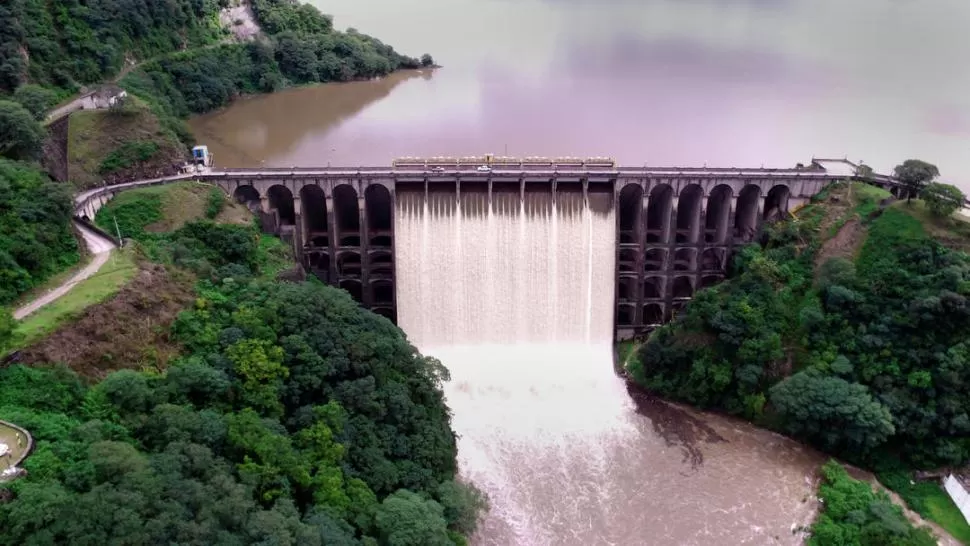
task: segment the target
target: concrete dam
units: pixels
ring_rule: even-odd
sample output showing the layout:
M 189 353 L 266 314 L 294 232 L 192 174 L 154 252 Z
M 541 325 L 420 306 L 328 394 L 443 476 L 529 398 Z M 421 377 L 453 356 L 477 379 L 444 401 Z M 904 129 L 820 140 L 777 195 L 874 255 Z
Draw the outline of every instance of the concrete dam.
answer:
M 813 160 L 810 165 L 787 169 L 617 167 L 609 163 L 531 164 L 525 161 L 446 163 L 416 160 L 398 162 L 393 167 L 296 169 L 222 169 L 96 189 L 77 197 L 77 216 L 89 217 L 116 192 L 132 186 L 195 179 L 213 183 L 260 214 L 263 229 L 288 241 L 307 270 L 325 282 L 347 290 L 361 305 L 402 325 L 412 336 L 456 343 L 468 337 L 466 330 L 495 341 L 514 339 L 514 332 L 552 325 L 551 337 L 581 339 L 591 336 L 589 324 L 556 334 L 557 320 L 575 314 L 610 326 L 614 338 L 625 339 L 669 321 L 698 290 L 723 280 L 735 248 L 754 242 L 763 224 L 784 218 L 833 181 L 854 177 L 855 165 L 843 160 Z M 510 294 L 501 325 L 489 325 L 488 310 Z M 612 317 L 593 313 L 590 298 L 611 300 Z M 869 182 L 895 189 L 895 180 L 879 175 Z M 464 317 L 463 324 L 434 320 L 435 315 Z M 542 306 L 543 321 L 521 306 Z M 488 333 L 486 329 L 502 327 L 509 331 Z M 445 306 L 463 306 L 445 312 Z M 443 244 L 429 245 L 437 237 Z

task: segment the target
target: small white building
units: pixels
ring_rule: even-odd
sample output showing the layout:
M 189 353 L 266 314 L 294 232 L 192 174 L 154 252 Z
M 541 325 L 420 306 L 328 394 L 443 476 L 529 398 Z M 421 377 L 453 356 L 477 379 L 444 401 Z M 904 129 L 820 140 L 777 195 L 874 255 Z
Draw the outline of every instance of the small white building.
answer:
M 115 85 L 104 85 L 95 90 L 88 93 L 79 98 L 81 109 L 104 109 L 112 107 L 116 105 L 127 96 L 127 92 L 123 89 Z
M 962 475 L 959 473 L 954 474 L 952 473 L 944 479 L 944 488 L 950 496 L 961 512 L 969 524 L 970 522 L 970 491 L 970 475 Z

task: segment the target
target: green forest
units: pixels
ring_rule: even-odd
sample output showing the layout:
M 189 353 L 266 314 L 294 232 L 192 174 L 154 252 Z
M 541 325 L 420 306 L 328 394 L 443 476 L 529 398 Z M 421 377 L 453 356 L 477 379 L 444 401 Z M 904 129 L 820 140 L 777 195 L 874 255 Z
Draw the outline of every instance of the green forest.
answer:
M 79 259 L 78 247 L 70 223 L 73 212 L 73 201 L 69 187 L 52 181 L 37 168 L 25 163 L 0 159 L 0 308 L 11 303 L 24 293 L 37 286 L 50 277 L 76 263 Z
M 970 255 L 949 249 L 927 235 L 920 221 L 906 211 L 906 204 L 878 211 L 871 201 L 859 205 L 869 233 L 857 257 L 837 257 L 815 264 L 822 240 L 820 226 L 827 206 L 816 205 L 800 213 L 798 219 L 769 228 L 764 246 L 748 246 L 737 256 L 732 280 L 700 293 L 672 323 L 659 329 L 645 344 L 630 371 L 637 382 L 656 392 L 703 407 L 724 410 L 785 432 L 829 452 L 875 468 L 891 460 L 902 460 L 908 466 L 923 468 L 962 464 L 970 460 L 970 311 Z M 825 202 L 826 193 L 815 198 Z
M 256 227 L 194 221 L 171 233 L 146 233 L 143 227 L 157 220 L 157 203 L 130 206 L 121 221 L 141 234 L 143 255 L 198 276 L 195 304 L 180 315 L 170 329 L 183 354 L 166 369 L 118 370 L 95 382 L 61 366 L 12 366 L 0 371 L 0 416 L 29 429 L 37 441 L 35 452 L 23 463 L 29 475 L 7 486 L 17 500 L 0 504 L 0 544 L 92 544 L 121 542 L 135 544 L 296 544 L 417 546 L 463 544 L 485 502 L 478 491 L 455 482 L 456 446 L 441 388 L 448 372 L 438 361 L 420 356 L 393 323 L 360 308 L 345 292 L 315 282 L 287 283 L 268 277 Z
M 821 468 L 822 482 L 819 488 L 819 498 L 822 503 L 822 510 L 811 530 L 812 534 L 806 543 L 810 546 L 872 545 L 915 546 L 933 546 L 938 543 L 927 528 L 915 528 L 904 516 L 900 507 L 894 504 L 885 492 L 876 493 L 868 483 L 852 478 L 844 468 L 834 461 L 830 461 Z

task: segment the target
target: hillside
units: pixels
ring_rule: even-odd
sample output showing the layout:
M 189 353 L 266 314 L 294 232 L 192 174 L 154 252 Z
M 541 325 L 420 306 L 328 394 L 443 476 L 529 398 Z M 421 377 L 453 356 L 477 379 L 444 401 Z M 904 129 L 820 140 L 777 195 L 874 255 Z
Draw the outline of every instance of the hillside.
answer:
M 874 471 L 925 516 L 933 517 L 958 537 L 970 532 L 962 518 L 936 515 L 919 498 L 933 496 L 933 507 L 956 511 L 936 485 L 928 484 L 933 491 L 911 489 L 908 469 L 965 465 L 970 459 L 970 368 L 965 365 L 970 323 L 967 302 L 970 291 L 970 256 L 955 248 L 966 248 L 965 229 L 960 219 L 930 219 L 919 201 L 879 206 L 886 193 L 859 183 L 833 185 L 790 221 L 770 227 L 764 247 L 747 247 L 737 255 L 730 281 L 699 293 L 675 321 L 655 331 L 626 366 L 633 380 L 653 392 L 705 408 L 726 411 L 780 431 Z
M 448 372 L 436 361 L 419 355 L 393 323 L 360 308 L 346 293 L 314 281 L 297 283 L 275 280 L 287 249 L 260 236 L 252 222 L 216 202 L 211 188 L 194 183 L 124 192 L 99 213 L 97 222 L 119 226 L 131 239 L 140 270 L 120 292 L 23 352 L 20 363 L 0 370 L 0 417 L 30 429 L 37 447 L 23 464 L 29 475 L 0 488 L 0 543 L 131 542 L 141 544 L 262 544 L 438 546 L 463 545 L 485 503 L 478 492 L 455 481 L 456 445 L 440 384 Z M 209 216 L 237 223 L 210 222 Z
M 78 191 L 102 185 L 102 181 L 109 184 L 128 180 L 150 178 L 176 174 L 186 155 L 186 148 L 172 132 L 162 127 L 157 119 L 143 102 L 136 98 L 129 98 L 123 107 L 109 110 L 85 110 L 76 112 L 70 115 L 67 147 L 68 163 L 68 178 Z
M 419 59 L 403 55 L 375 38 L 353 31 L 335 31 L 332 18 L 297 0 L 247 0 L 243 6 L 236 0 L 176 0 L 123 5 L 111 2 L 86 3 L 79 0 L 14 0 L 0 6 L 0 113 L 6 125 L 16 126 L 16 140 L 4 154 L 14 159 L 31 160 L 43 155 L 45 165 L 59 180 L 69 179 L 82 189 L 104 180 L 111 182 L 169 173 L 185 159 L 185 147 L 194 141 L 184 121 L 188 116 L 217 109 L 246 94 L 273 92 L 287 86 L 382 77 L 398 69 L 433 66 L 434 60 L 427 54 Z M 120 112 L 75 112 L 68 135 L 55 123 L 46 139 L 38 123 L 59 103 L 63 105 L 94 84 L 117 82 L 129 92 L 129 105 Z
M 20 357 L 26 362 L 62 362 L 91 374 L 106 366 L 110 372 L 118 360 L 110 355 L 127 354 L 129 361 L 138 361 L 132 354 L 147 351 L 164 364 L 171 351 L 165 350 L 164 333 L 157 328 L 168 325 L 191 298 L 191 279 L 151 263 L 144 254 L 155 247 L 136 244 L 122 250 L 115 250 L 104 266 L 93 276 L 75 286 L 63 297 L 31 314 L 16 325 L 9 349 L 25 349 Z M 119 217 L 122 225 L 136 225 L 148 232 L 159 233 L 175 230 L 190 222 L 211 218 L 220 223 L 243 225 L 251 224 L 253 218 L 246 208 L 228 201 L 221 192 L 203 184 L 185 182 L 124 192 L 104 207 L 100 218 L 108 232 L 115 232 L 114 218 Z

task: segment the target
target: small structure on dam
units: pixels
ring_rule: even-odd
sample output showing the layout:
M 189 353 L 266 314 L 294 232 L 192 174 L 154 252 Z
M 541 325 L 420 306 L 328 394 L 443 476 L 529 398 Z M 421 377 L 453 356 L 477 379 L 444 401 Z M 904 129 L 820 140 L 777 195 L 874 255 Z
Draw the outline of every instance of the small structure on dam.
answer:
M 609 213 L 615 216 L 614 332 L 617 338 L 628 338 L 667 322 L 699 290 L 724 279 L 731 255 L 738 246 L 753 243 L 763 224 L 783 218 L 833 181 L 856 177 L 857 165 L 844 160 L 819 160 L 790 169 L 619 167 L 610 158 L 511 158 L 487 156 L 472 158 L 402 159 L 390 167 L 327 168 L 208 169 L 204 172 L 100 188 L 77 197 L 77 216 L 93 218 L 97 209 L 117 192 L 130 187 L 196 179 L 215 184 L 260 214 L 263 229 L 290 242 L 304 267 L 326 283 L 345 289 L 362 305 L 397 322 L 397 256 L 406 251 L 395 238 L 395 216 L 399 195 L 409 194 L 408 203 L 423 202 L 426 214 L 436 214 L 427 203 L 452 199 L 458 208 L 465 197 L 477 194 L 487 214 L 495 213 L 493 197 L 515 195 L 524 208 L 529 193 L 580 195 L 588 206 L 590 195 L 612 195 Z M 868 174 L 866 181 L 895 190 L 899 183 L 890 177 Z

